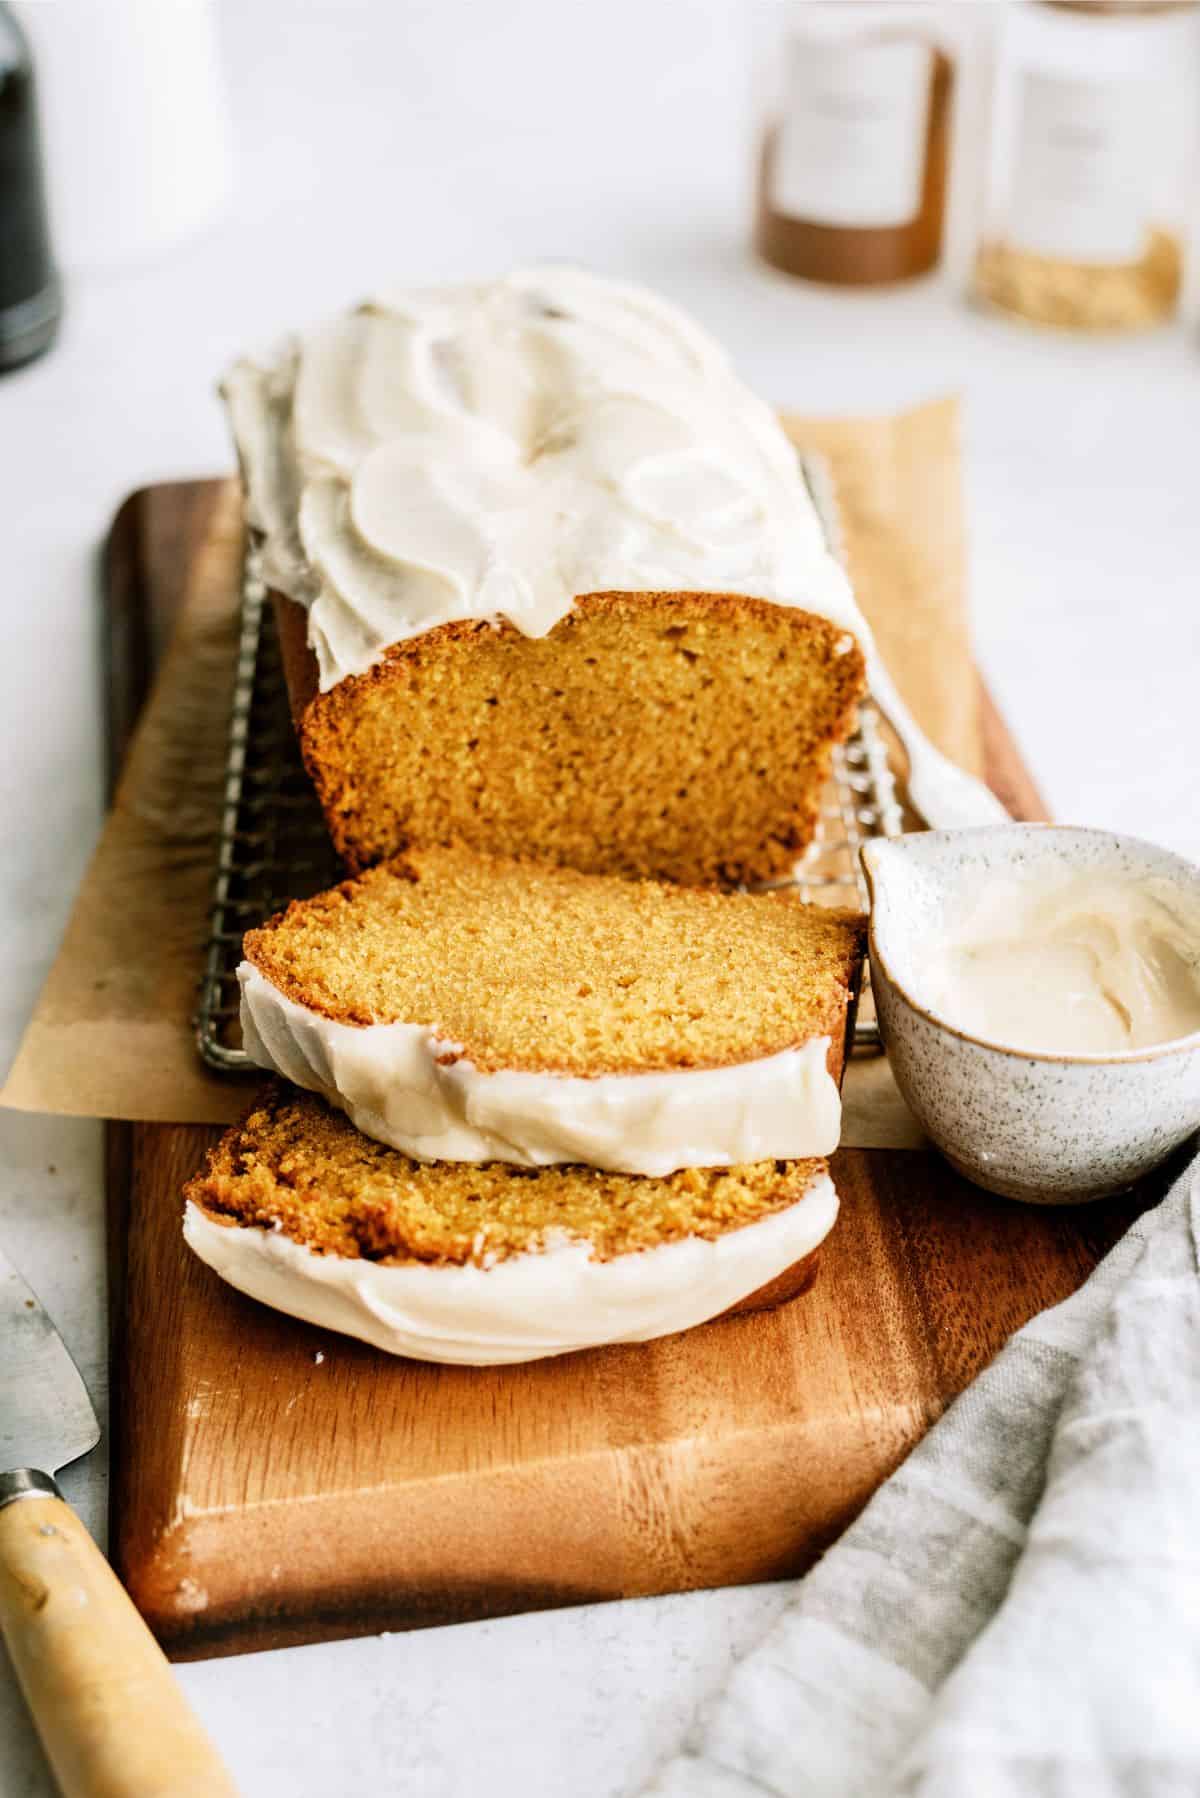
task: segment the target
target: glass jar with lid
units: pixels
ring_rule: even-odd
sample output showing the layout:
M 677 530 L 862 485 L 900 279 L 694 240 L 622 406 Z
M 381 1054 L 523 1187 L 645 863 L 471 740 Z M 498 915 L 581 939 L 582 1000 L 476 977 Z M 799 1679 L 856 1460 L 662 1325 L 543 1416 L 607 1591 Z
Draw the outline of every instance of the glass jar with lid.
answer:
M 1199 10 L 1192 0 L 1033 0 L 1006 10 L 998 46 L 982 232 L 974 265 L 973 290 L 979 300 L 1036 322 L 1083 330 L 1129 330 L 1156 324 L 1175 313 L 1181 291 L 1189 208 L 1196 168 L 1197 95 L 1200 91 Z
M 760 135 L 755 244 L 762 258 L 788 274 L 839 285 L 869 285 L 912 278 L 934 268 L 942 252 L 955 63 L 947 41 L 945 8 L 899 0 L 795 0 L 763 20 L 759 50 L 760 106 L 766 122 Z

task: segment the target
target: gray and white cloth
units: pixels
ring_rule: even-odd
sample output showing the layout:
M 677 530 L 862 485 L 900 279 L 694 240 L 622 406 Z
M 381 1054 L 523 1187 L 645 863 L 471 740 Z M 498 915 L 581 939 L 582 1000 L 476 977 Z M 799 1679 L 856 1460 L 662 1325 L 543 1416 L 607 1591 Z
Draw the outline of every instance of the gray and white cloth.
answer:
M 795 1592 L 793 1601 L 644 1793 L 655 1798 L 1031 1798 L 1173 1798 L 1200 1793 L 1200 1158 L 1155 1209 L 1138 1220 L 1075 1296 L 1028 1323 L 945 1415 Z

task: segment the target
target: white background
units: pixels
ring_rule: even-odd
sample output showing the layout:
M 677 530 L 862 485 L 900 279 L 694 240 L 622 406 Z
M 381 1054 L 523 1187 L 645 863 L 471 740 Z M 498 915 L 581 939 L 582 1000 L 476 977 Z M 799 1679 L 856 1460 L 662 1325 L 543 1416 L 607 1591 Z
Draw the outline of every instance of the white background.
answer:
M 956 389 L 965 399 L 972 600 L 980 661 L 1059 818 L 1136 831 L 1199 857 L 1197 615 L 1200 598 L 1200 344 L 1194 323 L 1129 342 L 1069 340 L 971 313 L 945 278 L 880 295 L 813 291 L 755 266 L 748 253 L 747 33 L 737 0 L 532 0 L 502 6 L 473 0 L 229 0 L 220 17 L 237 146 L 233 201 L 219 226 L 162 259 L 72 279 L 63 338 L 51 357 L 0 383 L 4 566 L 0 784 L 0 1060 L 10 1055 L 51 957 L 101 818 L 96 554 L 114 507 L 137 484 L 231 466 L 213 381 L 235 351 L 383 284 L 497 271 L 524 259 L 572 258 L 656 285 L 688 306 L 726 342 L 748 379 L 780 405 L 811 411 L 879 410 Z M 190 1666 L 180 1675 L 249 1795 L 569 1793 L 582 1798 L 626 1792 L 674 1742 L 695 1701 L 772 1616 L 780 1594 L 763 1589 L 617 1606 Z M 98 1397 L 104 1392 L 100 1127 L 0 1114 L 0 1239 L 50 1304 Z M 50 1790 L 7 1676 L 0 1672 L 0 1791 L 34 1795 Z M 70 1489 L 99 1528 L 104 1493 L 98 1466 L 69 1475 Z

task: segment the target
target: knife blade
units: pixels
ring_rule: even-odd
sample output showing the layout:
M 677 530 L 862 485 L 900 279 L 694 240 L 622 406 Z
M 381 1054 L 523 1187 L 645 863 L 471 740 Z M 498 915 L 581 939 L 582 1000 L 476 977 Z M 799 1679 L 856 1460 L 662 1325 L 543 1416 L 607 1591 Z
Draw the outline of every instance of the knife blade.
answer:
M 17 1270 L 0 1251 L 0 1473 L 22 1466 L 53 1473 L 89 1452 L 100 1440 L 100 1427 L 82 1377 L 51 1320 Z
M 53 1473 L 96 1447 L 101 1431 L 84 1382 L 54 1324 L 20 1274 L 0 1251 L 0 1629 L 64 1798 L 236 1798 L 236 1790 L 173 1677 L 164 1655 L 99 1549 L 59 1492 Z

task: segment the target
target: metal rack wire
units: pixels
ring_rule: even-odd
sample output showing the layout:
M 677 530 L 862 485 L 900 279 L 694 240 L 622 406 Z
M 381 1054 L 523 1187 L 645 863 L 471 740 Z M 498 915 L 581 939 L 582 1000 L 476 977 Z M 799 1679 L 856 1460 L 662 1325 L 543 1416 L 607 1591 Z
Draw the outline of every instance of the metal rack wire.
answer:
M 240 629 L 210 925 L 195 1026 L 195 1039 L 201 1059 L 220 1074 L 244 1073 L 254 1066 L 240 1045 L 237 974 L 243 932 L 296 898 L 303 898 L 335 882 L 340 873 L 315 796 L 302 765 L 291 720 L 279 646 L 255 552 L 249 548 L 244 561 Z M 866 897 L 857 851 L 869 836 L 900 834 L 903 819 L 877 711 L 869 701 L 861 707 L 856 734 L 836 752 L 815 840 L 790 879 L 772 885 L 794 889 L 810 903 L 865 907 Z M 832 549 L 841 554 L 841 541 L 832 487 L 822 462 L 802 456 L 801 465 Z M 866 994 L 856 1024 L 855 1048 L 877 1048 L 879 1038 Z
M 294 899 L 316 892 L 339 878 L 339 869 L 317 800 L 301 761 L 289 709 L 278 639 L 254 552 L 249 550 L 243 568 L 241 617 L 212 908 L 194 1036 L 201 1059 L 218 1073 L 248 1071 L 253 1065 L 241 1046 L 236 975 L 243 933 Z

